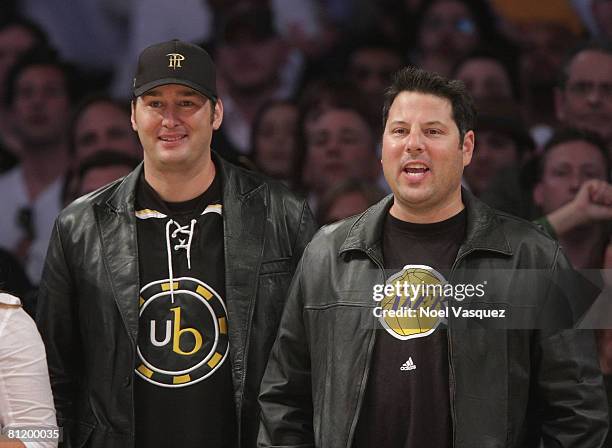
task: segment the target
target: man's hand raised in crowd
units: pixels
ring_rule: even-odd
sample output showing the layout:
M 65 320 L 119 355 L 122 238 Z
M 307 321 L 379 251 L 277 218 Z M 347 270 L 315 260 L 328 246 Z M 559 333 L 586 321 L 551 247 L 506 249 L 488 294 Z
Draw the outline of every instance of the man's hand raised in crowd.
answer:
M 573 200 L 548 215 L 547 218 L 558 236 L 560 236 L 580 226 L 606 220 L 612 220 L 612 184 L 601 180 L 592 179 L 584 182 Z

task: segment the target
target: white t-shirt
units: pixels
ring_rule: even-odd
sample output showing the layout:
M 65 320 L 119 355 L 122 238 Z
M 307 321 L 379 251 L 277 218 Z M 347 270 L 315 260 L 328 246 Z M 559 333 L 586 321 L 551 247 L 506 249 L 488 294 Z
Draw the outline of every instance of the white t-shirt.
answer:
M 31 207 L 33 222 L 33 226 L 36 236 L 30 247 L 27 261 L 25 268 L 30 280 L 35 283 L 39 283 L 54 222 L 61 209 L 61 202 L 62 176 L 50 184 L 31 204 L 21 167 L 17 167 L 0 176 L 0 191 L 2 195 L 2 205 L 0 209 L 0 246 L 10 251 L 14 251 L 25 234 L 24 230 L 18 226 L 17 217 L 21 209 Z
M 3 307 L 2 304 L 20 305 L 19 299 L 8 294 L 0 293 L 0 431 L 8 428 L 17 429 L 39 430 L 46 429 L 45 435 L 37 440 L 21 440 L 27 448 L 46 448 L 57 447 L 58 442 L 46 436 L 52 437 L 52 430 L 57 429 L 56 418 L 47 367 L 45 348 L 34 322 L 20 306 Z

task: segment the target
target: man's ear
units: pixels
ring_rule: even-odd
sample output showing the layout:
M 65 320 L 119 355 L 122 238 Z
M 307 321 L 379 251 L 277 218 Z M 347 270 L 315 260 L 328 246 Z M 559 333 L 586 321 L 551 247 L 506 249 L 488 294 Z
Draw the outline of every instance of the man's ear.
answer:
M 132 128 L 134 131 L 138 131 L 137 122 L 136 124 L 135 115 L 135 104 L 137 100 L 138 99 L 135 99 L 131 101 L 131 114 L 130 119 L 132 127 Z
M 464 167 L 470 164 L 473 154 L 475 143 L 475 136 L 474 131 L 470 130 L 465 133 L 462 145 L 463 165 Z
M 219 98 L 216 102 L 215 104 L 212 123 L 213 127 L 214 130 L 218 130 L 223 120 L 223 104 L 221 99 Z

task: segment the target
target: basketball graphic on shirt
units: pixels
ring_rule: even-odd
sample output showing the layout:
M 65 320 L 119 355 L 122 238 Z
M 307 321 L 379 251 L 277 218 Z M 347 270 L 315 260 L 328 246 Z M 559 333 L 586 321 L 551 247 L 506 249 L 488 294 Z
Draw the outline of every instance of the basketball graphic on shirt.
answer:
M 205 283 L 193 278 L 184 277 L 174 279 L 172 284 L 167 280 L 152 282 L 142 288 L 139 301 L 139 319 L 145 323 L 144 330 L 139 332 L 137 348 L 138 362 L 135 373 L 145 380 L 158 386 L 172 388 L 189 386 L 205 379 L 214 373 L 226 360 L 229 346 L 227 316 L 227 312 L 224 302 L 214 289 Z
M 447 283 L 445 278 L 438 272 L 429 266 L 421 265 L 407 265 L 399 272 L 391 276 L 386 283 L 394 286 L 394 292 L 384 297 L 379 304 L 383 311 L 379 319 L 381 324 L 389 334 L 398 339 L 405 340 L 427 336 L 433 333 L 441 322 L 445 322 L 446 300 L 443 294 L 444 287 Z

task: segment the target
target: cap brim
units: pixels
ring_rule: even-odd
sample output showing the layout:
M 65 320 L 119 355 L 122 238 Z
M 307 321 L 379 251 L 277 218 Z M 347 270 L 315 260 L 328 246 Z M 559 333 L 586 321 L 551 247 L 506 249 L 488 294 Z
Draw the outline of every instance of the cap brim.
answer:
M 176 78 L 163 78 L 157 80 L 146 83 L 138 87 L 133 90 L 134 97 L 138 97 L 142 95 L 152 89 L 163 85 L 174 84 L 183 85 L 191 88 L 197 91 L 203 95 L 215 101 L 217 100 L 217 95 L 213 94 L 210 90 L 204 88 L 200 85 L 187 80 Z

